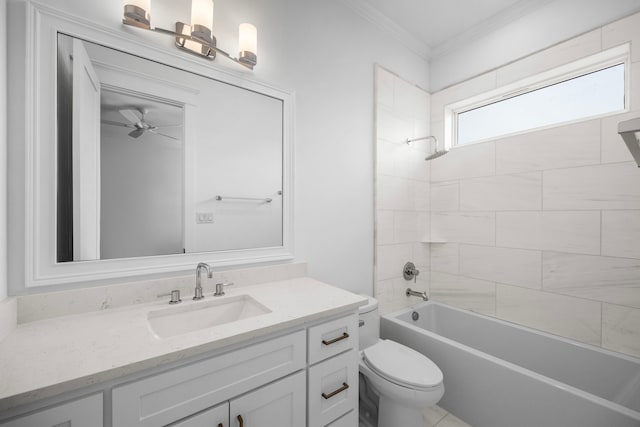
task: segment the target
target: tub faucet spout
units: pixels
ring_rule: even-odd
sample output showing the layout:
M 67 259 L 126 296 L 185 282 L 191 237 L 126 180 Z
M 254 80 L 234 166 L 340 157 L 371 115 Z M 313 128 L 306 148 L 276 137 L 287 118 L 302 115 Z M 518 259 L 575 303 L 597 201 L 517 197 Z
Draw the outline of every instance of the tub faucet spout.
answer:
M 412 290 L 411 288 L 407 288 L 406 291 L 405 295 L 408 297 L 410 296 L 414 296 L 419 297 L 423 299 L 423 301 L 428 301 L 428 297 L 426 291 L 421 292 Z

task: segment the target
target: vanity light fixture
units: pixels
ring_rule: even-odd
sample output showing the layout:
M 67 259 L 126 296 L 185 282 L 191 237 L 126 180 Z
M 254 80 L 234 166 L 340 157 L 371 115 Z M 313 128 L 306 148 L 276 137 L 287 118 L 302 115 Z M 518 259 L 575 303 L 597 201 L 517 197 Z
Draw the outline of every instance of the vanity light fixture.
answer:
M 177 47 L 206 58 L 212 60 L 219 54 L 243 66 L 252 70 L 257 63 L 257 30 L 255 26 L 247 23 L 239 24 L 239 54 L 237 58 L 217 47 L 217 41 L 212 32 L 214 5 L 213 0 L 191 0 L 191 23 L 176 22 L 175 31 L 152 26 L 150 14 L 150 0 L 125 0 L 123 24 L 147 30 L 165 34 L 175 37 L 175 43 Z

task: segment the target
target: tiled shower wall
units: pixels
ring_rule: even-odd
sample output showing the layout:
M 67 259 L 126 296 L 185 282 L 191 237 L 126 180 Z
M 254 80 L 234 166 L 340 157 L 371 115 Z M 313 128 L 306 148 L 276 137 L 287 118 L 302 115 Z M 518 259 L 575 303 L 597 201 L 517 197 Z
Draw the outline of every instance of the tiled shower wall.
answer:
M 417 247 L 424 252 L 430 249 L 430 294 L 433 299 L 616 351 L 640 356 L 640 170 L 632 159 L 616 130 L 618 122 L 640 116 L 640 17 L 639 13 L 432 95 L 431 102 L 431 128 L 440 140 L 443 136 L 444 106 L 626 42 L 632 42 L 632 62 L 630 68 L 630 112 L 453 149 L 449 154 L 430 162 L 430 230 L 433 237 L 448 241 Z M 395 287 L 395 279 L 389 278 L 391 285 L 381 280 L 379 288 Z
M 404 294 L 408 286 L 420 291 L 427 291 L 429 282 L 429 244 L 425 243 L 429 236 L 429 170 L 424 158 L 433 147 L 428 140 L 417 141 L 408 146 L 405 142 L 407 138 L 429 136 L 430 94 L 377 65 L 375 72 L 376 76 L 376 194 L 375 279 L 374 294 L 379 301 L 381 314 L 401 308 L 417 301 L 416 297 L 408 298 Z M 415 283 L 404 279 L 401 271 L 406 261 L 412 261 L 421 272 Z

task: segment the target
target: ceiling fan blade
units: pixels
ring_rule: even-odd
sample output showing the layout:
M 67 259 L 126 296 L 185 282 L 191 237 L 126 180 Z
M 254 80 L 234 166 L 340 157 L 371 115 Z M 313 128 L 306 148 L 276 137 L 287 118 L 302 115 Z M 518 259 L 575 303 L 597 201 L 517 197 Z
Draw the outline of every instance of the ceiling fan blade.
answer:
M 136 129 L 132 131 L 127 135 L 133 138 L 137 138 L 141 136 L 146 131 L 143 129 Z
M 133 124 L 139 123 L 142 119 L 136 114 L 136 110 L 128 109 L 121 109 L 123 110 L 119 110 L 119 113 L 126 119 Z
M 171 125 L 162 125 L 156 126 L 154 127 L 160 129 L 164 128 L 181 127 L 184 125 L 180 124 L 173 124 Z
M 154 129 L 150 129 L 149 131 L 154 134 L 162 136 L 177 141 L 181 139 L 159 132 L 156 131 L 155 128 Z
M 130 128 L 135 128 L 135 126 L 128 124 L 112 121 L 106 120 L 102 120 L 101 123 L 104 124 L 115 126 Z

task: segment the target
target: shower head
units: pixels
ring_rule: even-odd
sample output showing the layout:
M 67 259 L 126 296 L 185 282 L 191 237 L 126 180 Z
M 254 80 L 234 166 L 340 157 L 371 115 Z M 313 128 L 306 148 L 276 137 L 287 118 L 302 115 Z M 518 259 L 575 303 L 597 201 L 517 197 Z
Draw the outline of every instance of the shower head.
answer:
M 436 150 L 434 153 L 426 157 L 425 160 L 428 161 L 435 159 L 444 155 L 448 153 L 448 150 L 444 150 L 438 151 Z
M 640 117 L 618 123 L 618 132 L 627 146 L 638 167 L 640 167 Z

